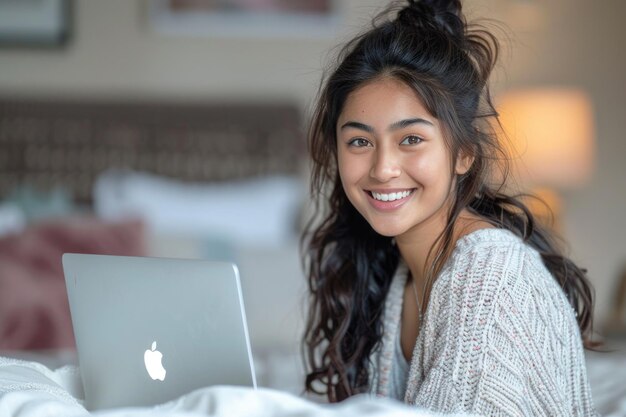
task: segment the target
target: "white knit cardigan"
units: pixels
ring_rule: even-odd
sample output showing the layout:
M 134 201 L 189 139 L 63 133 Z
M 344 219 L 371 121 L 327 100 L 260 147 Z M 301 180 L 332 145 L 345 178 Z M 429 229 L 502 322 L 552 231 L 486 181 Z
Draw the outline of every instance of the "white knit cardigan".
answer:
M 574 312 L 557 282 L 543 264 L 539 253 L 510 232 L 502 229 L 482 229 L 461 237 L 433 286 L 424 319 L 411 359 L 405 402 L 439 412 L 463 412 L 491 416 L 596 416 L 587 379 L 581 337 Z M 400 326 L 402 303 L 408 268 L 402 261 L 391 283 L 384 310 L 384 333 L 381 348 L 372 354 L 370 373 L 370 389 L 373 394 L 388 397 L 395 342 Z

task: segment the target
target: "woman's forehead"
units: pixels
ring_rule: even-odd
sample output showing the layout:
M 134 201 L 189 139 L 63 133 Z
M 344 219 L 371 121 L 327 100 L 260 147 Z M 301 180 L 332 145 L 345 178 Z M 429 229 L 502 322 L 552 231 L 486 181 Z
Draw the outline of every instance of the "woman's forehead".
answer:
M 392 78 L 385 78 L 366 83 L 351 92 L 347 97 L 338 119 L 338 124 L 354 118 L 361 119 L 366 119 L 373 123 L 377 121 L 384 124 L 407 118 L 420 118 L 431 121 L 433 125 L 437 124 L 436 118 L 430 113 L 417 93 L 405 83 Z

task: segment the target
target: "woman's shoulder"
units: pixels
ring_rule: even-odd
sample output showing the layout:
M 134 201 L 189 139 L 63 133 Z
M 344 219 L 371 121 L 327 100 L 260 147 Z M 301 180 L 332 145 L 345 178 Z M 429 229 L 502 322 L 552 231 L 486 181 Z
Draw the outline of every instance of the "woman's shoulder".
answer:
M 485 250 L 485 247 L 503 247 L 519 245 L 523 245 L 527 246 L 520 237 L 515 234 L 510 230 L 491 226 L 492 227 L 482 227 L 471 230 L 457 239 L 455 247 L 455 252 L 465 252 L 475 250 Z
M 540 304 L 560 305 L 565 303 L 563 291 L 543 262 L 538 251 L 510 230 L 492 227 L 479 229 L 466 234 L 459 238 L 451 255 L 437 279 L 438 291 L 443 294 L 448 293 L 464 294 L 461 298 L 498 298 L 504 294 L 514 304 L 527 298 L 530 293 L 546 300 Z
M 527 243 L 519 236 L 507 229 L 492 227 L 476 229 L 465 234 L 458 238 L 446 266 L 456 268 L 468 269 L 482 268 L 483 272 L 503 270 L 498 268 L 492 270 L 488 267 L 496 267 L 498 262 L 504 263 L 500 268 L 514 267 L 516 262 L 531 263 L 542 262 L 539 253 L 531 245 Z
M 450 316 L 464 317 L 466 322 L 482 328 L 484 321 L 500 327 L 515 326 L 522 322 L 535 322 L 538 317 L 550 317 L 551 324 L 568 322 L 567 329 L 577 327 L 573 311 L 560 285 L 544 264 L 538 252 L 511 231 L 495 228 L 477 230 L 462 237 L 458 241 L 453 255 L 442 271 L 434 285 L 431 299 L 432 313 L 431 319 L 435 322 L 448 321 Z
M 458 238 L 452 253 L 442 269 L 436 281 L 439 291 L 468 291 L 494 294 L 504 291 L 512 291 L 516 288 L 548 288 L 560 290 L 553 277 L 544 264 L 538 252 L 520 237 L 511 231 L 501 228 L 491 227 L 477 229 Z

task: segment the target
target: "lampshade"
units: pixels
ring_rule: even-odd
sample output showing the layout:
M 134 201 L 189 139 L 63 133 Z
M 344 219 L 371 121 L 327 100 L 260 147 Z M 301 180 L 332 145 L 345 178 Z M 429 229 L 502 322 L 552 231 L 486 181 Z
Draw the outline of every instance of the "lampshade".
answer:
M 532 186 L 539 186 L 561 188 L 573 188 L 585 184 L 591 177 L 594 158 L 594 133 L 592 111 L 590 101 L 584 92 L 574 89 L 545 88 L 525 90 L 509 91 L 499 98 L 497 106 L 503 128 L 508 137 L 510 149 L 513 159 L 513 167 L 522 183 Z

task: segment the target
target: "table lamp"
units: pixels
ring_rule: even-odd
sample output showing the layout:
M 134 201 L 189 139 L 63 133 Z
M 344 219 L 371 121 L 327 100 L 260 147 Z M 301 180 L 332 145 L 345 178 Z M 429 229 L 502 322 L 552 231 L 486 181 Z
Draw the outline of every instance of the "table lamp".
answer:
M 534 215 L 545 224 L 557 232 L 562 232 L 561 221 L 562 202 L 556 190 L 573 189 L 582 186 L 588 182 L 592 174 L 594 159 L 594 134 L 592 110 L 589 98 L 582 90 L 573 88 L 537 88 L 507 91 L 497 101 L 497 108 L 505 135 L 505 144 L 512 156 L 512 171 L 519 181 L 522 188 L 542 198 L 547 204 L 550 211 L 532 199 L 526 201 Z

